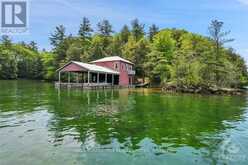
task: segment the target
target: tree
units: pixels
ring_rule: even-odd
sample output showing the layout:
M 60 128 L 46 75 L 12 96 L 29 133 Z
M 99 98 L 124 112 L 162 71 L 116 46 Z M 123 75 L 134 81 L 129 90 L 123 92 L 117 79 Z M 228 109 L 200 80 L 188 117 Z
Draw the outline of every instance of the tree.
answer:
M 54 54 L 44 51 L 42 52 L 41 53 L 43 69 L 43 78 L 46 80 L 54 80 L 55 78 L 55 72 L 57 68 L 56 69 L 55 61 L 55 57 L 54 59 L 55 55 Z
M 109 46 L 109 48 L 108 48 L 110 53 L 109 56 L 122 56 L 122 52 L 123 42 L 121 34 L 117 34 L 115 35 L 114 35 Z
M 32 41 L 31 41 L 28 46 L 31 50 L 38 51 L 38 47 L 36 42 Z
M 222 30 L 224 23 L 220 21 L 216 20 L 213 20 L 210 25 L 209 27 L 209 31 L 211 39 L 213 40 L 215 45 L 216 56 L 217 58 L 220 54 L 220 50 L 225 43 L 232 42 L 233 40 L 234 39 L 230 39 L 224 38 L 231 33 L 229 32 L 231 31 L 222 31 Z
M 158 34 L 154 36 L 154 41 L 151 46 L 151 53 L 148 54 L 148 57 L 146 62 L 145 67 L 148 73 L 147 74 L 153 82 L 161 82 L 163 83 L 167 81 L 170 77 L 169 67 L 172 63 L 172 59 L 174 54 L 175 48 L 175 41 L 172 37 L 170 31 L 166 30 L 161 30 Z
M 49 38 L 51 42 L 52 47 L 53 45 L 53 51 L 52 49 L 54 56 L 55 54 L 55 63 L 56 67 L 59 67 L 66 63 L 66 52 L 72 42 L 73 38 L 72 35 L 66 36 L 65 33 L 65 27 L 62 25 L 58 25 L 60 26 L 57 26 L 54 33 L 50 35 L 52 36 Z
M 60 26 L 56 26 L 55 32 L 53 34 L 52 33 L 50 38 L 49 38 L 51 42 L 51 45 L 55 48 L 56 48 L 63 42 L 66 37 L 65 32 L 65 27 L 63 25 L 58 25 Z
M 12 42 L 9 36 L 5 35 L 3 35 L 1 39 L 2 44 L 6 47 L 11 47 L 12 43 Z
M 134 19 L 131 23 L 132 28 L 131 32 L 135 39 L 137 41 L 143 37 L 145 33 L 144 30 L 144 26 L 145 26 L 144 24 L 140 24 L 138 19 Z
M 225 43 L 227 43 L 233 41 L 233 39 L 227 39 L 226 37 L 229 33 L 230 35 L 230 31 L 222 31 L 222 30 L 224 23 L 220 21 L 216 20 L 213 20 L 210 25 L 209 28 L 210 37 L 212 40 L 214 44 L 215 60 L 216 60 L 214 65 L 215 69 L 216 81 L 217 85 L 220 85 L 220 75 L 218 74 L 222 74 L 220 72 L 224 71 L 220 68 L 223 68 L 224 64 L 223 65 L 223 60 L 221 60 L 222 52 L 221 52 Z
M 89 39 L 91 36 L 92 31 L 93 33 L 93 28 L 92 30 L 91 25 L 89 19 L 85 17 L 83 17 L 82 23 L 80 24 L 79 33 L 78 31 L 79 36 L 83 39 Z
M 159 32 L 159 28 L 154 24 L 152 24 L 149 28 L 148 39 L 149 37 L 149 39 L 151 43 L 153 41 L 153 37 Z
M 104 36 L 106 36 L 104 37 L 109 36 L 113 33 L 112 26 L 108 20 L 103 20 L 97 24 L 99 34 Z
M 89 49 L 90 53 L 89 53 L 90 55 L 89 60 L 94 60 L 105 57 L 106 55 L 105 47 L 104 43 L 104 39 L 103 37 L 99 35 L 95 35 L 94 37 L 93 35 L 90 51 Z
M 83 49 L 82 45 L 80 45 L 82 44 L 78 42 L 74 42 L 71 44 L 70 45 L 66 52 L 66 60 L 69 61 L 81 61 L 81 56 Z
M 134 63 L 135 64 L 136 76 L 138 77 L 142 77 L 144 82 L 145 75 L 145 71 L 144 64 L 146 57 L 149 52 L 149 42 L 144 38 L 141 39 L 137 42 L 134 37 L 135 36 L 130 36 L 128 42 L 123 46 L 122 53 L 124 57 L 124 58 L 128 59 Z
M 131 34 L 129 29 L 127 25 L 124 25 L 120 32 L 121 39 L 123 43 L 127 43 L 128 41 L 128 39 L 130 35 Z

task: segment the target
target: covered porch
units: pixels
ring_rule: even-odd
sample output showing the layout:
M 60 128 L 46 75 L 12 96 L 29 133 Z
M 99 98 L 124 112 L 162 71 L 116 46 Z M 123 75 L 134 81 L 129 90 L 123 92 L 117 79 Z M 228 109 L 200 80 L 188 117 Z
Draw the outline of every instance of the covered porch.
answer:
M 119 73 L 113 70 L 103 67 L 95 65 L 85 63 L 77 62 L 71 61 L 73 62 L 68 63 L 59 69 L 57 70 L 58 74 L 58 82 L 55 83 L 56 87 L 76 87 L 89 89 L 100 88 L 110 88 L 119 86 Z

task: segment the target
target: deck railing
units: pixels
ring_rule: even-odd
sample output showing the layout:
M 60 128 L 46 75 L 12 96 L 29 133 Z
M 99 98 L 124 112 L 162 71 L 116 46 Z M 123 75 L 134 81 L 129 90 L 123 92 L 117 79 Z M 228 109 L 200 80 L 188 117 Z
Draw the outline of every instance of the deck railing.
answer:
M 135 70 L 128 70 L 128 74 L 131 75 L 135 75 L 136 74 Z
M 99 88 L 97 87 L 102 88 L 100 87 L 104 88 L 108 88 L 113 86 L 115 86 L 110 83 L 77 83 L 61 82 L 55 82 L 55 86 L 58 87 L 70 87 L 85 88 Z
M 55 87 L 59 88 L 60 87 L 76 88 L 91 89 L 101 89 L 116 88 L 123 88 L 126 86 L 112 85 L 112 83 L 76 83 L 60 82 L 55 82 Z M 136 86 L 130 85 L 125 87 L 130 88 L 132 88 Z

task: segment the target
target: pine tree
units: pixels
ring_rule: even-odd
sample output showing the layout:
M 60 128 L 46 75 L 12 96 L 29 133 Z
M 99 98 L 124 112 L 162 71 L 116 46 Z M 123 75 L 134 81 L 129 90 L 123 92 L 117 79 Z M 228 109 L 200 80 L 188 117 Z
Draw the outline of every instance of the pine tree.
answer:
M 52 35 L 51 33 L 51 37 L 49 38 L 51 42 L 51 45 L 55 48 L 59 46 L 59 44 L 63 42 L 66 37 L 65 32 L 65 27 L 62 25 L 58 25 L 60 26 L 57 26 L 55 31 Z
M 226 71 L 224 69 L 223 71 L 224 64 L 222 59 L 222 54 L 221 50 L 223 49 L 223 45 L 226 43 L 233 41 L 233 39 L 229 39 L 225 38 L 229 33 L 230 35 L 230 31 L 222 31 L 223 25 L 224 23 L 220 21 L 216 20 L 212 20 L 214 21 L 211 21 L 209 28 L 210 37 L 214 43 L 215 61 L 214 65 L 215 71 L 216 81 L 216 85 L 221 85 L 220 79 L 221 79 L 220 74 L 222 74 Z
M 78 34 L 82 39 L 87 39 L 91 37 L 91 33 L 93 32 L 93 28 L 92 30 L 91 25 L 89 19 L 85 17 L 83 17 L 82 24 L 81 22 Z
M 159 28 L 154 24 L 152 24 L 149 28 L 149 32 L 148 37 L 151 43 L 153 41 L 153 37 L 159 32 Z
M 97 24 L 99 34 L 105 36 L 105 37 L 109 36 L 113 33 L 112 26 L 108 20 L 103 20 Z
M 36 42 L 32 41 L 31 41 L 28 46 L 30 49 L 37 52 L 38 51 L 38 47 Z
M 128 41 L 128 39 L 130 35 L 131 34 L 128 26 L 126 25 L 124 25 L 120 32 L 121 39 L 123 43 L 127 43 Z
M 135 39 L 137 41 L 143 37 L 145 33 L 144 30 L 145 25 L 144 24 L 140 24 L 138 19 L 134 19 L 131 23 L 132 28 L 131 32 Z

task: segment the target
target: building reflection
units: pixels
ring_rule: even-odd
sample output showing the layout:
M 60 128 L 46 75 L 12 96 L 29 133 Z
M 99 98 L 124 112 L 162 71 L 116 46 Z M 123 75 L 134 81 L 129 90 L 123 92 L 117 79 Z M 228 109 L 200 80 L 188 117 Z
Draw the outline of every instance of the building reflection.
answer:
M 156 92 L 149 93 L 149 91 L 121 90 L 85 91 L 73 89 L 73 92 L 64 90 L 59 92 L 58 97 L 58 101 L 54 103 L 55 107 L 53 112 L 54 116 L 49 125 L 50 131 L 54 132 L 54 139 L 60 139 L 69 135 L 65 133 L 68 130 L 73 130 L 78 133 L 75 137 L 81 144 L 83 148 L 92 145 L 101 151 L 107 148 L 112 148 L 129 151 L 143 151 L 155 149 L 154 154 L 159 154 L 165 152 L 175 152 L 177 148 L 186 147 L 191 147 L 197 150 L 204 149 L 210 153 L 205 156 L 208 158 L 215 159 L 210 155 L 216 151 L 214 147 L 223 142 L 225 138 L 221 136 L 233 127 L 234 123 L 241 121 L 245 118 L 246 97 L 195 96 L 197 95 L 162 95 Z M 218 136 L 218 140 L 212 141 L 210 137 L 215 137 Z

